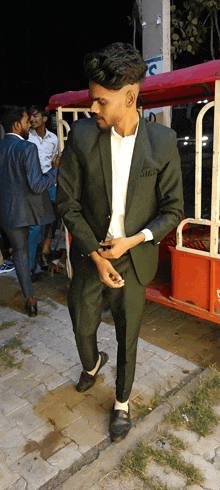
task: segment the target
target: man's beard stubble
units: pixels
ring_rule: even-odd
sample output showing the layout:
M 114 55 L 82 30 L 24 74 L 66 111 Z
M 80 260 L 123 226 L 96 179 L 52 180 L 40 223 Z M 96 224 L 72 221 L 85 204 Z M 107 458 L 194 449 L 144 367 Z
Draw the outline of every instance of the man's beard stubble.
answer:
M 107 133 L 111 131 L 112 125 L 107 125 L 104 127 L 100 127 L 99 123 L 96 121 L 97 128 L 102 132 L 105 133 Z
M 101 127 L 99 124 L 99 123 L 96 118 L 96 114 L 95 113 L 91 113 L 91 116 L 94 117 L 95 117 L 96 121 L 97 128 L 102 132 L 105 133 L 110 131 L 112 126 L 113 125 L 106 125 L 105 127 Z M 101 118 L 99 118 L 103 120 L 105 119 Z
M 24 140 L 28 140 L 29 136 L 29 132 L 24 129 L 23 128 L 20 134 L 20 135 Z

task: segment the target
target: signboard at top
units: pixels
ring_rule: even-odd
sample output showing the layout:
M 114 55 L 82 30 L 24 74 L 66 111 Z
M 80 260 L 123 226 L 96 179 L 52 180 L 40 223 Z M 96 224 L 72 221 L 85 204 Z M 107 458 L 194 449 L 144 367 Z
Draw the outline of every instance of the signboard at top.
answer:
M 163 56 L 158 56 L 145 61 L 148 67 L 148 69 L 145 76 L 147 77 L 163 73 Z M 163 109 L 161 108 L 155 108 L 151 110 L 150 109 L 144 110 L 143 113 L 144 117 L 149 117 L 150 112 L 153 112 L 154 114 L 162 112 Z
M 149 76 L 151 76 L 163 73 L 163 56 L 157 56 L 159 57 L 152 58 L 148 60 L 146 60 L 146 64 L 148 65 L 148 69 L 146 73 L 146 77 Z

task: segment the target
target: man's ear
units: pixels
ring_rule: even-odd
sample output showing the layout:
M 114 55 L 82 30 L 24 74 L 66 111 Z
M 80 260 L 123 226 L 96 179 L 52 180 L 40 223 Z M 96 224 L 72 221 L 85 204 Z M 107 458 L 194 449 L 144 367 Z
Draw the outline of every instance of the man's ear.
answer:
M 43 118 L 43 122 L 46 123 L 46 122 L 48 118 L 49 117 L 45 116 Z
M 136 104 L 136 98 L 135 94 L 133 90 L 129 90 L 126 94 L 126 107 L 131 107 L 135 102 Z
M 21 128 L 21 123 L 18 121 L 17 121 L 13 124 L 12 131 L 15 130 L 17 132 L 19 132 Z

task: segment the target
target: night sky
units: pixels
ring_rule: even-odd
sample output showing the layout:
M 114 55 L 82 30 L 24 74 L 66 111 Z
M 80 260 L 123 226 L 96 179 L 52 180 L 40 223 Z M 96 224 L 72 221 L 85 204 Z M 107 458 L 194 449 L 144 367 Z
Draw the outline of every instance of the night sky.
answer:
M 128 17 L 132 14 L 133 0 L 96 0 L 95 4 L 86 0 L 80 0 L 69 3 L 55 1 L 21 2 L 19 8 L 14 9 L 11 2 L 5 0 L 0 12 L 0 54 L 1 62 L 0 91 L 0 104 L 10 104 L 29 105 L 39 103 L 47 106 L 50 97 L 55 94 L 71 90 L 80 90 L 88 87 L 88 83 L 83 74 L 83 58 L 86 53 L 105 46 L 116 41 L 133 43 L 133 28 L 129 23 Z M 137 47 L 141 50 L 141 37 L 137 35 Z
M 27 105 L 38 104 L 47 105 L 50 97 L 57 93 L 88 88 L 88 83 L 83 73 L 83 59 L 86 53 L 103 47 L 113 42 L 119 41 L 133 43 L 133 26 L 129 24 L 128 16 L 131 17 L 134 0 L 95 0 L 93 4 L 92 0 L 73 0 L 71 3 L 47 0 L 35 2 L 25 0 L 14 8 L 14 3 L 4 0 L 0 10 L 0 104 L 12 104 Z M 201 63 L 205 57 L 187 54 L 181 57 L 180 61 L 174 63 L 174 69 Z M 142 51 L 141 35 L 137 31 L 136 38 L 136 47 Z M 173 0 L 179 7 L 183 0 Z M 208 59 L 210 59 L 210 54 L 207 50 Z

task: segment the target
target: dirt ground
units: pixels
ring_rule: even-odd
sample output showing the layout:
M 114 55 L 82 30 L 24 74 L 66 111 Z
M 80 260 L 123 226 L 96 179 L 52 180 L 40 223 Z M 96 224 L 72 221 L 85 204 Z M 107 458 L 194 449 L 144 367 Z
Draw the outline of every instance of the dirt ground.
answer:
M 148 300 L 146 300 L 142 322 L 140 337 L 149 342 L 168 351 L 178 355 L 203 367 L 206 367 L 214 364 L 220 369 L 220 325 L 162 305 Z M 60 273 L 55 273 L 53 279 L 49 272 L 42 272 L 40 276 L 39 280 L 33 284 L 34 288 L 34 295 L 37 300 L 44 300 L 48 297 L 57 302 L 67 306 L 68 280 L 67 276 Z M 0 306 L 9 307 L 17 311 L 24 313 L 24 299 L 18 282 L 10 275 L 5 275 L 0 277 Z M 110 324 L 113 323 L 111 315 L 107 312 L 103 314 L 103 320 Z

